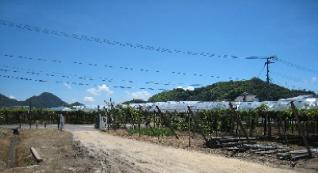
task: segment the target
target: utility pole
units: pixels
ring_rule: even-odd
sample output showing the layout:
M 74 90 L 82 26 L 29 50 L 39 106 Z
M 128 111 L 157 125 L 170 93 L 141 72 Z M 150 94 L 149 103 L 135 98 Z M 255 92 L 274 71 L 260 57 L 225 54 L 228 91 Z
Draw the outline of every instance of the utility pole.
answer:
M 265 64 L 266 68 L 266 74 L 267 90 L 267 100 L 271 99 L 270 98 L 270 72 L 269 65 L 275 62 L 272 60 L 276 60 L 278 58 L 274 56 L 269 56 L 271 57 L 267 57 L 266 60 Z
M 269 65 L 273 63 L 274 63 L 274 61 L 278 59 L 276 56 L 262 57 L 252 56 L 250 57 L 246 57 L 246 59 L 253 60 L 257 59 L 258 60 L 266 60 L 265 64 L 266 68 L 266 81 L 265 94 L 266 100 L 270 100 L 270 72 Z M 268 123 L 270 125 L 270 119 L 267 114 L 265 115 L 264 116 L 264 136 L 266 136 L 267 126 Z M 269 134 L 271 134 L 271 130 L 269 130 Z M 270 126 L 268 127 L 271 128 Z
M 271 94 L 270 85 L 270 78 L 269 74 L 270 72 L 269 65 L 275 62 L 272 60 L 276 58 L 277 57 L 271 56 L 269 57 L 267 57 L 266 60 L 265 64 L 266 66 L 266 83 L 267 81 L 266 90 L 266 98 L 269 102 Z M 267 130 L 267 136 L 271 137 L 271 117 L 266 113 L 265 117 L 265 121 L 266 131 L 263 132 L 266 132 Z
M 269 74 L 270 72 L 269 65 L 275 62 L 271 60 L 278 59 L 274 56 L 269 56 L 271 57 L 267 57 L 266 60 L 265 64 L 266 66 L 267 71 L 266 74 L 266 79 L 268 86 L 270 83 L 270 78 Z
M 266 91 L 267 95 L 266 93 L 266 99 L 269 100 L 269 96 L 270 96 L 269 92 L 270 84 L 270 70 L 269 65 L 273 63 L 274 63 L 274 61 L 278 59 L 276 56 L 262 57 L 253 56 L 249 57 L 246 57 L 246 59 L 253 60 L 266 60 L 265 64 L 266 68 L 266 80 L 267 84 Z

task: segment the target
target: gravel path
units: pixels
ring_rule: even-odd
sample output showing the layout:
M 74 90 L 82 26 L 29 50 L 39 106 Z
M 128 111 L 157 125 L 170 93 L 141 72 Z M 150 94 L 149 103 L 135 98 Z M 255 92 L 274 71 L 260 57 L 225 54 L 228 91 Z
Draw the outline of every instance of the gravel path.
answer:
M 72 131 L 75 140 L 79 140 L 81 144 L 88 148 L 91 155 L 95 155 L 99 157 L 104 157 L 105 163 L 105 167 L 103 171 L 108 172 L 167 172 L 178 172 L 187 173 L 198 172 L 203 173 L 207 172 L 214 173 L 244 173 L 281 173 L 294 172 L 294 171 L 286 169 L 273 168 L 255 163 L 210 154 L 206 154 L 198 152 L 157 145 L 149 143 L 114 136 L 98 131 L 83 131 L 78 130 Z

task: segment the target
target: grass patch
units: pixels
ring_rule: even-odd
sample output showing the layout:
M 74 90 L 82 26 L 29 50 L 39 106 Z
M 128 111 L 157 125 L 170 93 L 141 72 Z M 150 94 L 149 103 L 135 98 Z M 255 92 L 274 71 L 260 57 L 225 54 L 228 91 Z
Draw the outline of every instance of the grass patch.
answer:
M 172 131 L 170 129 L 164 128 L 152 128 L 154 129 L 148 128 L 142 128 L 140 129 L 140 133 L 141 135 L 152 136 L 170 136 L 174 135 Z M 128 134 L 130 135 L 139 134 L 139 129 L 128 129 Z

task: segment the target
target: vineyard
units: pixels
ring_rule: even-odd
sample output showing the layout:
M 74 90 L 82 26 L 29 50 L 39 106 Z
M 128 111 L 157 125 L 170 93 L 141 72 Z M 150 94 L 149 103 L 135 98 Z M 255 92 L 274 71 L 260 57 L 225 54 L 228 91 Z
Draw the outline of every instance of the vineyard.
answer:
M 255 159 L 261 162 L 264 155 L 271 163 L 275 164 L 290 165 L 295 162 L 305 163 L 308 158 L 316 157 L 318 153 L 317 149 L 318 139 L 318 108 L 306 109 L 297 109 L 292 101 L 289 109 L 277 111 L 270 110 L 268 106 L 263 104 L 255 109 L 245 110 L 238 110 L 236 106 L 229 102 L 229 107 L 224 109 L 199 110 L 187 105 L 187 111 L 169 111 L 162 109 L 158 106 L 154 106 L 150 109 L 146 107 L 138 106 L 118 105 L 92 111 L 55 111 L 43 109 L 0 109 L 0 124 L 29 124 L 30 128 L 46 127 L 47 124 L 58 124 L 59 115 L 63 113 L 66 123 L 71 124 L 94 124 L 98 129 L 99 116 L 107 117 L 107 125 L 105 130 L 110 134 L 129 137 L 139 140 L 144 140 L 157 143 L 165 140 L 168 145 L 180 147 L 193 147 L 197 149 L 201 149 L 208 148 L 225 155 L 228 153 L 232 156 L 238 153 L 245 153 L 248 159 Z
M 281 111 L 269 111 L 265 104 L 253 110 L 237 111 L 234 109 L 219 109 L 196 111 L 192 111 L 190 107 L 188 111 L 184 112 L 175 112 L 161 111 L 159 107 L 155 108 L 158 110 L 150 111 L 142 109 L 137 109 L 130 107 L 117 106 L 110 109 L 97 110 L 89 112 L 81 111 L 72 111 L 64 112 L 36 109 L 32 110 L 20 109 L 4 109 L 0 110 L 0 124 L 34 124 L 37 122 L 41 124 L 57 124 L 59 114 L 63 114 L 65 118 L 66 123 L 73 124 L 92 124 L 96 122 L 96 118 L 99 114 L 108 116 L 108 123 L 109 129 L 134 129 L 135 133 L 145 132 L 145 128 L 157 135 L 172 134 L 178 137 L 178 132 L 196 133 L 201 135 L 207 140 L 213 137 L 233 136 L 240 137 L 251 137 L 255 138 L 276 140 L 285 143 L 294 143 L 302 144 L 301 137 L 303 133 L 309 140 L 309 142 L 315 144 L 318 133 L 318 109 L 307 109 L 297 110 L 298 120 L 295 113 L 292 109 Z

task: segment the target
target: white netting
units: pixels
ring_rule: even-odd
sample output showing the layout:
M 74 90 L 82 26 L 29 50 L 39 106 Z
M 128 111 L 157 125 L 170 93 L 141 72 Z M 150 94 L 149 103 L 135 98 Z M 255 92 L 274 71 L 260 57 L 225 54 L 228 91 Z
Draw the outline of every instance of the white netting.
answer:
M 148 103 L 132 104 L 128 105 L 136 109 L 140 107 L 145 110 L 151 111 L 155 110 L 157 105 L 162 111 L 177 112 L 183 112 L 187 111 L 187 107 L 190 106 L 192 110 L 198 111 L 200 110 L 223 109 L 229 109 L 229 102 L 224 101 L 222 102 L 210 102 L 188 101 L 169 101 L 167 102 L 158 102 Z M 277 101 L 252 102 L 231 102 L 238 110 L 249 110 L 254 109 L 264 104 L 268 106 L 269 110 L 272 110 L 276 111 L 290 109 L 290 102 L 294 100 L 295 106 L 299 109 L 303 109 L 318 108 L 318 102 L 317 98 L 296 97 L 289 99 L 284 99 Z

